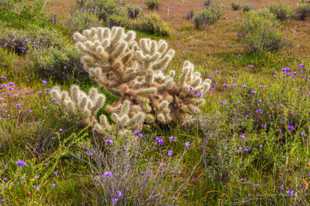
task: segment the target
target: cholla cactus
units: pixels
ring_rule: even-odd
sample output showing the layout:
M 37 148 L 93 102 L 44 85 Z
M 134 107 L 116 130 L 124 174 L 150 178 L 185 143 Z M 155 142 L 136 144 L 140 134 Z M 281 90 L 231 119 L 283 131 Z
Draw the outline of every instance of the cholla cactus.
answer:
M 153 123 L 158 122 L 164 124 L 175 122 L 185 123 L 192 120 L 193 114 L 200 113 L 199 106 L 203 103 L 205 93 L 209 90 L 211 82 L 209 79 L 204 80 L 199 72 L 195 72 L 193 64 L 185 60 L 181 73 L 180 78 L 176 79 L 176 72 L 173 70 L 168 72 L 167 67 L 175 55 L 175 51 L 169 48 L 167 43 L 163 40 L 156 41 L 148 39 L 144 39 L 136 40 L 136 33 L 132 31 L 125 32 L 124 28 L 118 27 L 111 28 L 92 28 L 81 33 L 75 33 L 73 37 L 76 42 L 76 46 L 82 53 L 81 61 L 85 70 L 89 73 L 90 77 L 102 87 L 112 92 L 120 97 L 119 100 L 112 105 L 107 107 L 107 111 L 112 112 L 112 119 L 118 123 L 122 127 L 129 125 L 136 127 L 140 127 L 143 122 Z M 57 89 L 54 90 L 54 95 L 58 100 L 72 111 L 78 110 L 84 114 L 86 123 L 95 125 L 95 128 L 99 127 L 95 115 L 99 108 L 103 106 L 104 98 L 93 88 L 87 96 L 75 86 L 70 90 L 70 95 Z M 103 128 L 108 124 L 105 116 L 103 122 Z M 78 100 L 74 91 L 80 95 L 82 99 Z M 91 105 L 86 107 L 84 101 L 88 102 Z
M 97 116 L 99 109 L 103 107 L 105 104 L 106 97 L 102 94 L 100 94 L 96 88 L 92 88 L 87 94 L 81 90 L 78 86 L 72 85 L 69 92 L 65 91 L 61 91 L 59 87 L 55 87 L 51 90 L 51 94 L 56 102 L 57 103 L 63 105 L 67 111 L 81 116 L 82 123 L 91 127 L 100 134 L 107 135 L 111 134 L 113 132 L 113 128 L 109 122 L 107 117 L 105 114 L 101 114 L 98 119 Z M 140 112 L 135 114 L 130 118 L 128 114 L 130 110 L 130 101 L 125 101 L 120 109 L 120 113 L 112 113 L 112 119 L 117 125 L 118 129 L 137 128 L 141 127 L 144 121 L 144 114 Z

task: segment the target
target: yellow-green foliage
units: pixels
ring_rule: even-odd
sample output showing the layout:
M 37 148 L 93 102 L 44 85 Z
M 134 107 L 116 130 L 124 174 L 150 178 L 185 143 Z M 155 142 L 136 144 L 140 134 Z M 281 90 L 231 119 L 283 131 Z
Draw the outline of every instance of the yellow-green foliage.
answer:
M 244 17 L 240 27 L 239 34 L 240 41 L 244 43 L 247 49 L 251 52 L 270 51 L 274 51 L 278 50 L 284 46 L 283 36 L 279 29 L 279 24 L 275 16 L 267 10 L 263 10 L 261 11 L 251 11 L 246 13 Z

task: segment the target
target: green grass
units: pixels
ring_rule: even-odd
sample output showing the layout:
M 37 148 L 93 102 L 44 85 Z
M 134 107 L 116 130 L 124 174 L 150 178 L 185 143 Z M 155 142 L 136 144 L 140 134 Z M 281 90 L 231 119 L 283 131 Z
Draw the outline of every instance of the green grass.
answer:
M 160 163 L 172 166 L 179 164 L 180 168 L 177 174 L 165 173 L 164 177 L 150 179 L 148 183 L 150 187 L 159 183 L 166 199 L 176 196 L 176 205 L 276 205 L 309 205 L 310 193 L 308 186 L 310 182 L 310 98 L 310 59 L 302 58 L 288 50 L 274 53 L 266 52 L 256 53 L 236 52 L 214 53 L 205 53 L 199 50 L 178 47 L 177 56 L 170 68 L 179 68 L 185 57 L 195 62 L 199 71 L 205 76 L 212 78 L 215 87 L 207 96 L 200 115 L 200 123 L 190 128 L 183 128 L 179 125 L 161 126 L 151 126 L 144 129 L 145 136 L 140 143 L 139 158 L 134 166 L 132 179 L 128 180 L 128 205 L 132 205 L 133 200 L 144 197 L 134 192 L 140 190 L 131 182 L 139 182 L 139 173 L 149 168 L 156 172 Z M 0 204 L 10 205 L 105 205 L 105 195 L 94 179 L 95 176 L 106 170 L 107 165 L 102 165 L 86 155 L 86 150 L 95 146 L 93 133 L 79 124 L 78 118 L 67 114 L 52 102 L 46 91 L 57 83 L 66 88 L 72 83 L 79 83 L 85 91 L 95 83 L 69 73 L 73 77 L 72 81 L 58 81 L 49 77 L 47 85 L 42 84 L 42 78 L 38 73 L 33 50 L 27 56 L 19 56 L 0 48 L 0 85 L 15 82 L 17 86 L 11 91 L 0 87 L 1 97 L 5 100 L 0 99 Z M 28 31 L 37 29 L 56 30 L 67 40 L 71 38 L 61 25 L 52 25 L 39 18 L 27 19 L 21 18 L 12 11 L 0 12 L 0 24 L 7 28 L 23 31 Z M 158 148 L 154 143 L 153 137 L 162 135 L 167 143 L 170 135 L 177 136 L 177 142 Z M 49 61 L 44 62 L 61 71 L 64 61 L 55 61 L 45 48 Z M 287 76 L 280 70 L 284 67 L 289 67 L 297 73 L 296 77 Z M 21 168 L 16 166 L 16 160 L 25 160 L 28 166 Z M 185 141 L 191 142 L 191 148 L 183 154 Z M 29 89 L 30 93 L 13 96 L 24 88 Z M 175 153 L 171 159 L 166 156 L 168 149 L 172 149 Z M 108 98 L 108 102 L 112 102 L 115 97 L 104 91 Z M 160 37 L 138 33 L 138 37 Z M 66 42 L 66 47 L 73 47 L 71 40 Z M 288 196 L 288 190 L 294 190 L 294 196 Z M 169 41 L 177 41 L 173 33 Z M 305 64 L 305 69 L 298 68 L 301 63 Z M 195 31 L 189 28 L 185 35 Z M 294 128 L 290 131 L 288 125 L 293 124 Z M 167 188 L 173 184 L 172 191 Z M 262 114 L 256 109 L 262 109 Z M 60 54 L 63 48 L 59 48 Z

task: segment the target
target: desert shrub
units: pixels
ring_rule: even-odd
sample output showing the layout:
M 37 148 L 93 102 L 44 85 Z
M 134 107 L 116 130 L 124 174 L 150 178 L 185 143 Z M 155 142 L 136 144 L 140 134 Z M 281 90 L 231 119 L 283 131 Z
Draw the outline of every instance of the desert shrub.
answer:
M 252 10 L 253 10 L 253 6 L 249 5 L 244 5 L 242 8 L 243 12 L 248 12 Z
M 235 11 L 242 9 L 241 8 L 240 4 L 233 2 L 231 5 L 232 9 Z
M 147 15 L 140 18 L 136 21 L 131 24 L 131 28 L 136 30 L 152 34 L 164 36 L 169 36 L 170 32 L 170 29 L 167 23 L 162 20 L 161 19 L 158 15 L 154 14 L 149 14 L 151 15 Z
M 307 20 L 305 19 L 310 17 L 310 3 L 301 3 L 295 11 L 294 14 L 295 19 L 300 20 Z
M 119 7 L 116 1 L 114 0 L 86 0 L 82 1 L 79 1 L 78 5 L 80 12 L 92 13 L 93 14 L 97 16 L 98 16 L 99 19 L 104 21 L 107 22 L 109 18 L 110 15 L 114 15 L 119 13 Z
M 187 20 L 192 20 L 194 16 L 194 11 L 192 10 L 188 12 L 185 17 Z
M 292 10 L 289 6 L 281 4 L 277 5 L 273 5 L 269 7 L 269 11 L 275 15 L 277 19 L 281 20 L 282 21 L 286 20 L 290 18 L 292 14 Z
M 267 10 L 257 12 L 253 11 L 247 13 L 244 18 L 241 24 L 239 36 L 240 41 L 244 43 L 249 51 L 251 52 L 270 51 L 274 51 L 278 50 L 284 46 L 284 42 L 282 34 L 279 30 L 278 23 L 275 16 Z
M 159 7 L 160 1 L 158 0 L 145 0 L 145 3 L 148 9 L 152 10 L 160 8 Z
M 183 161 L 186 153 L 185 149 L 181 150 L 178 155 L 176 152 L 170 157 L 167 148 L 160 152 L 161 161 L 156 161 L 156 158 L 144 155 L 148 153 L 157 154 L 156 146 L 148 141 L 144 141 L 143 138 L 138 138 L 130 134 L 125 137 L 121 136 L 107 138 L 103 141 L 102 137 L 95 143 L 93 148 L 88 149 L 92 154 L 90 158 L 94 164 L 91 168 L 94 168 L 92 172 L 94 176 L 94 181 L 99 192 L 96 194 L 100 196 L 100 202 L 106 205 L 174 205 L 176 200 L 175 195 L 176 191 L 184 191 L 185 187 L 181 188 L 183 180 L 173 177 L 177 175 L 183 170 L 181 162 Z M 102 142 L 102 144 L 97 143 Z
M 128 16 L 129 18 L 134 19 L 138 18 L 139 16 L 142 12 L 142 8 L 138 6 L 129 6 L 128 8 L 127 6 L 127 10 Z
M 212 0 L 204 0 L 204 6 L 207 7 L 211 6 L 212 2 Z
M 74 12 L 71 17 L 67 24 L 69 29 L 72 33 L 77 31 L 81 31 L 88 28 L 92 27 L 96 27 L 101 26 L 105 24 L 103 21 L 99 20 L 99 18 L 94 14 L 86 12 Z
M 31 58 L 33 62 L 31 66 L 38 76 L 44 79 L 51 79 L 62 83 L 68 81 L 85 80 L 87 79 L 85 69 L 84 71 L 81 62 L 80 64 L 80 59 L 78 51 L 73 46 L 69 45 L 64 45 L 62 49 L 54 48 L 49 48 L 42 51 L 35 51 L 31 54 Z
M 15 53 L 19 55 L 25 55 L 27 52 L 29 48 L 28 46 L 28 42 L 26 38 L 19 38 L 13 35 L 10 35 L 5 38 L 0 39 L 0 48 L 3 48 Z
M 20 55 L 26 54 L 29 49 L 42 49 L 51 47 L 55 47 L 59 48 L 63 46 L 64 41 L 66 41 L 62 34 L 54 30 L 44 29 L 40 28 L 35 31 L 26 31 L 15 29 L 4 29 L 0 35 L 0 47 L 5 48 Z
M 222 14 L 221 10 L 219 7 L 213 6 L 208 8 L 207 8 L 200 12 L 194 15 L 193 20 L 194 25 L 196 29 L 201 29 L 209 25 L 216 23 L 220 18 Z
M 43 9 L 34 10 L 33 12 L 28 9 L 28 7 L 26 7 L 22 9 L 22 11 L 17 10 L 14 8 L 8 9 L 0 8 L 0 24 L 2 28 L 9 27 L 11 28 L 22 29 L 29 31 L 32 31 L 39 28 L 46 28 L 51 27 L 49 20 L 44 14 L 43 14 L 39 12 Z
M 120 26 L 130 29 L 132 26 L 132 21 L 125 15 L 112 15 L 109 17 L 108 26 L 111 27 L 116 26 Z

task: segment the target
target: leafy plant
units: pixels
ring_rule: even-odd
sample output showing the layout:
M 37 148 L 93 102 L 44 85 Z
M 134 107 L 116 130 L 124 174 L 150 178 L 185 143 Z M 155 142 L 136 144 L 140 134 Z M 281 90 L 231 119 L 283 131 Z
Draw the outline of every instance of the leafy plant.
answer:
M 86 12 L 74 12 L 71 17 L 67 24 L 68 27 L 71 32 L 80 31 L 92 27 L 96 27 L 101 26 L 105 24 L 106 23 L 102 21 L 94 14 Z
M 195 14 L 193 18 L 193 22 L 196 29 L 202 29 L 208 25 L 214 24 L 215 23 L 219 20 L 222 15 L 222 13 L 220 7 L 214 6 L 207 8 L 200 12 Z
M 242 8 L 243 12 L 248 12 L 252 10 L 253 10 L 253 6 L 249 5 L 244 5 Z
M 279 50 L 281 48 L 285 45 L 282 34 L 279 30 L 279 25 L 275 16 L 267 10 L 257 12 L 251 11 L 246 14 L 240 27 L 239 40 L 245 44 L 247 48 L 250 52 L 273 51 Z
M 294 15 L 295 19 L 300 20 L 305 20 L 310 17 L 310 3 L 301 3 L 296 9 L 294 13 Z
M 154 10 L 159 8 L 160 0 L 145 0 L 145 3 L 148 9 L 153 10 Z
M 233 2 L 231 5 L 232 9 L 235 11 L 242 9 L 241 8 L 240 4 Z
M 204 6 L 207 7 L 211 6 L 212 2 L 212 0 L 204 0 Z
M 79 81 L 87 80 L 87 73 L 83 70 L 83 66 L 80 62 L 79 54 L 77 50 L 73 46 L 69 45 L 63 45 L 63 48 L 60 49 L 56 48 L 49 48 L 45 50 L 41 51 L 35 51 L 31 54 L 31 58 L 33 62 L 31 66 L 38 76 L 39 76 L 43 79 L 51 79 L 63 83 L 67 81 L 72 81 L 81 80 Z
M 105 22 L 108 22 L 109 16 L 119 14 L 120 11 L 118 3 L 114 0 L 83 0 L 78 3 L 79 11 L 80 12 L 92 13 L 93 14 L 97 16 L 98 16 L 99 19 Z
M 28 44 L 28 40 L 25 38 L 19 38 L 15 36 L 13 35 L 15 34 L 12 34 L 6 37 L 7 38 L 0 39 L 0 48 L 4 48 L 19 55 L 25 55 L 27 52 L 29 48 Z
M 292 15 L 292 10 L 289 6 L 281 4 L 277 5 L 273 5 L 269 7 L 270 12 L 274 14 L 278 20 L 279 20 L 283 21 L 289 19 Z
M 128 8 L 127 6 L 128 17 L 132 19 L 135 19 L 139 17 L 139 16 L 142 12 L 142 8 L 138 6 L 129 6 Z
M 150 14 L 137 19 L 137 21 L 135 22 L 133 22 L 131 28 L 137 30 L 148 33 L 158 35 L 165 36 L 169 36 L 169 35 L 171 31 L 167 23 L 166 23 L 162 20 L 161 19 L 159 15 L 154 14 Z

